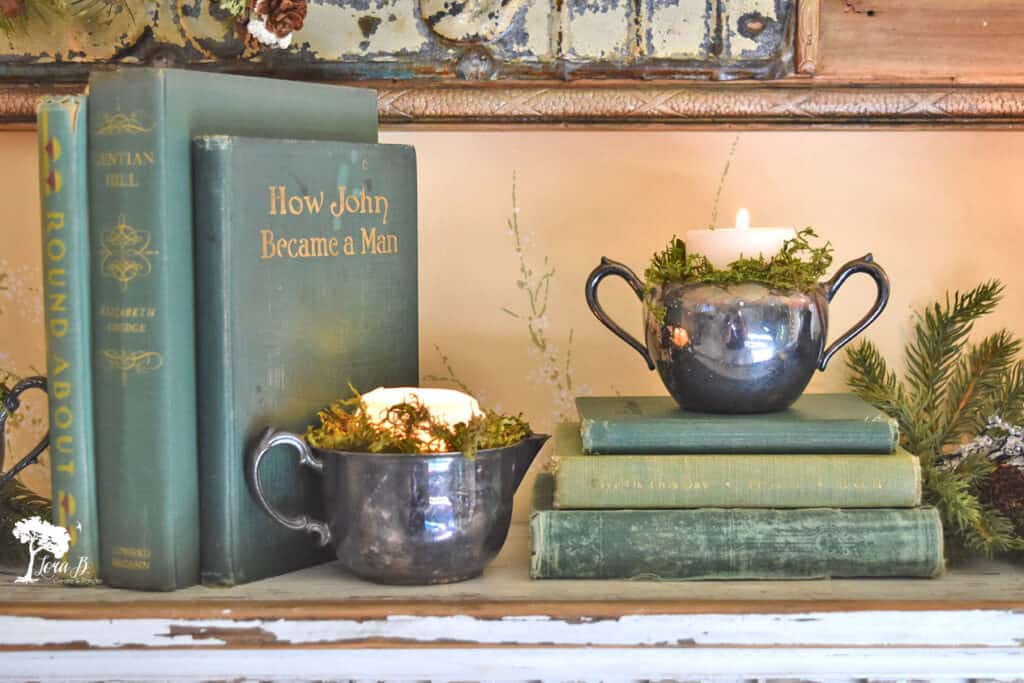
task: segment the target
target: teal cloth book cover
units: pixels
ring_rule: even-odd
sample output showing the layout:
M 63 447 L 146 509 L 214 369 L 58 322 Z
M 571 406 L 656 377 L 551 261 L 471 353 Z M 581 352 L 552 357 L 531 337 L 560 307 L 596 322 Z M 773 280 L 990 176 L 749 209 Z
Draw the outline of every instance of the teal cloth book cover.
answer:
M 97 579 L 100 554 L 93 444 L 92 385 L 90 348 L 88 196 L 87 179 L 87 97 L 77 95 L 42 97 L 37 110 L 43 257 L 43 290 L 45 317 L 53 522 L 69 530 L 70 545 L 66 558 L 70 578 Z
M 89 84 L 89 159 L 94 410 L 98 499 L 101 527 L 100 570 L 108 584 L 125 588 L 173 590 L 199 581 L 199 524 L 192 209 L 190 158 L 193 135 L 206 133 L 377 142 L 376 94 L 369 90 L 166 69 L 124 68 L 92 73 Z
M 313 536 L 283 528 L 260 509 L 246 488 L 243 465 L 245 453 L 268 425 L 302 433 L 315 419 L 316 411 L 349 394 L 349 382 L 362 393 L 378 386 L 415 386 L 418 380 L 417 235 L 416 159 L 413 147 L 208 136 L 196 139 L 193 157 L 196 246 L 199 438 L 202 582 L 238 585 L 331 558 L 330 551 L 318 548 Z M 270 454 L 260 471 L 268 495 L 281 510 L 321 515 L 318 477 L 298 467 L 293 452 L 284 447 Z
M 733 415 L 690 412 L 680 409 L 673 399 L 667 396 L 625 397 L 577 397 L 576 402 L 580 420 L 583 449 L 589 454 L 780 453 L 892 453 L 898 443 L 898 427 L 894 420 L 856 396 L 849 394 L 804 394 L 787 410 L 772 413 Z
M 942 525 L 937 511 L 931 507 L 884 509 L 815 508 L 782 510 L 737 508 L 590 510 L 557 510 L 552 507 L 554 479 L 549 473 L 536 477 L 531 518 L 531 578 L 545 579 L 721 580 L 898 577 L 931 578 L 944 570 Z

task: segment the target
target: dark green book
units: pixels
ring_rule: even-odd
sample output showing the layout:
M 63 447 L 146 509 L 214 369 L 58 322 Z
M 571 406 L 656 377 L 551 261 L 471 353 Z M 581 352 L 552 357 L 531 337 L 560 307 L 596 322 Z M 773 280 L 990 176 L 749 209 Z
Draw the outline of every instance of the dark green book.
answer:
M 96 458 L 101 544 L 100 569 L 107 584 L 129 588 L 169 590 L 199 581 L 199 524 L 192 216 L 190 157 L 192 136 L 205 133 L 376 142 L 376 99 L 374 91 L 165 69 L 126 68 L 90 76 L 89 147 L 93 367 Z
M 788 579 L 856 577 L 935 577 L 944 571 L 942 524 L 934 507 L 902 509 L 851 509 L 817 508 L 787 510 L 727 508 L 640 510 L 554 510 L 552 504 L 554 481 L 550 473 L 537 476 L 531 518 L 531 577 L 538 579 L 636 579 L 659 580 Z
M 743 507 L 758 508 L 854 507 L 860 508 L 913 507 L 921 503 L 921 473 L 918 458 L 898 447 L 894 454 L 766 454 L 606 455 L 599 457 L 583 454 L 579 424 L 563 422 L 555 431 L 554 455 L 558 464 L 555 474 L 555 507 L 573 509 Z
M 78 578 L 98 578 L 99 536 L 94 467 L 91 362 L 90 350 L 88 193 L 87 182 L 87 99 L 83 95 L 41 97 L 37 112 L 43 252 L 43 287 L 46 335 L 53 522 L 69 530 L 70 544 L 66 559 L 69 573 Z
M 196 139 L 193 157 L 196 252 L 200 504 L 201 514 L 201 574 L 203 583 L 238 584 L 290 571 L 332 557 L 307 534 L 284 529 L 261 510 L 247 491 L 243 467 L 245 453 L 269 424 L 301 433 L 313 421 L 317 410 L 348 394 L 348 383 L 365 392 L 379 386 L 412 386 L 418 383 L 416 159 L 411 146 L 207 136 Z M 266 492 L 280 509 L 322 515 L 319 477 L 298 468 L 293 451 L 283 448 L 269 456 L 261 473 Z
M 726 415 L 684 411 L 669 397 L 577 397 L 576 402 L 580 420 L 583 449 L 587 454 L 615 454 L 760 453 L 769 454 L 822 453 L 892 453 L 898 442 L 898 427 L 894 420 L 856 396 L 849 394 L 804 394 L 788 409 L 780 412 L 748 415 Z

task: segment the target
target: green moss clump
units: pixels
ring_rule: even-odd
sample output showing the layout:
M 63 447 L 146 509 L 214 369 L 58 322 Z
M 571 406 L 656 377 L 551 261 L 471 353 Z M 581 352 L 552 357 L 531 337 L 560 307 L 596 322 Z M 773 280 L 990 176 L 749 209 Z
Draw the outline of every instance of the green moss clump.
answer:
M 683 240 L 674 237 L 665 249 L 654 254 L 650 265 L 645 272 L 646 297 L 653 310 L 657 303 L 650 300 L 654 289 L 668 284 L 694 282 L 723 285 L 751 282 L 762 283 L 773 289 L 811 292 L 823 278 L 832 262 L 833 248 L 829 242 L 815 248 L 809 240 L 819 236 L 810 228 L 804 228 L 794 238 L 785 242 L 780 252 L 767 259 L 764 255 L 740 258 L 724 268 L 715 268 L 703 254 L 688 253 Z
M 305 437 L 309 443 L 318 448 L 353 452 L 414 454 L 435 455 L 439 452 L 461 452 L 471 457 L 476 451 L 511 445 L 533 434 L 530 425 L 519 415 L 507 415 L 488 410 L 468 421 L 450 426 L 438 421 L 422 403 L 416 400 L 395 405 L 389 409 L 386 421 L 380 424 L 373 422 L 365 413 L 361 396 L 353 389 L 353 397 L 336 401 L 318 413 L 320 426 L 308 426 Z M 421 437 L 427 434 L 428 444 L 424 444 Z

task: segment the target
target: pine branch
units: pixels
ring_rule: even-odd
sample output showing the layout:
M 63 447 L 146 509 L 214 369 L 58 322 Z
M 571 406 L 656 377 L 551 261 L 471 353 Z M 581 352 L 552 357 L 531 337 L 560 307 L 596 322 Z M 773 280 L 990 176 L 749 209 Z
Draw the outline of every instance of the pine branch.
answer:
M 1012 423 L 1018 424 L 1024 421 L 1024 360 L 1020 360 L 1003 374 L 999 386 L 992 394 L 987 402 L 981 410 L 972 426 L 974 432 L 980 432 L 984 429 L 987 418 L 993 415 L 997 415 Z
M 896 419 L 901 429 L 901 444 L 921 458 L 925 501 L 939 510 L 952 552 L 961 551 L 991 553 L 1024 550 L 1024 538 L 1017 536 L 1012 522 L 996 509 L 982 502 L 978 495 L 996 466 L 983 454 L 969 455 L 953 466 L 951 460 L 943 457 L 945 447 L 959 442 L 965 434 L 980 434 L 989 415 L 1000 415 L 1015 422 L 1024 418 L 1024 360 L 1014 362 L 1021 349 L 1021 342 L 1006 331 L 997 332 L 973 346 L 968 343 L 975 321 L 995 309 L 1005 288 L 998 280 L 991 280 L 963 294 L 959 292 L 925 308 L 918 316 L 906 350 L 906 373 L 904 382 L 889 368 L 876 346 L 867 341 L 856 344 L 847 350 L 847 364 L 851 372 L 848 383 L 852 391 Z
M 953 371 L 957 356 L 961 353 L 976 320 L 992 311 L 1001 299 L 1005 287 L 999 280 L 990 280 L 963 294 L 955 292 L 951 303 L 948 293 L 944 304 L 937 302 L 926 308 L 923 314 L 918 315 L 911 341 L 906 350 L 907 381 L 912 416 L 916 418 L 935 419 L 946 399 L 946 385 Z
M 862 340 L 853 344 L 846 353 L 846 365 L 850 372 L 847 382 L 852 391 L 857 395 L 897 420 L 901 435 L 910 437 L 913 427 L 913 422 L 907 409 L 905 392 L 894 371 L 890 370 L 879 349 L 873 342 Z
M 1010 369 L 1021 347 L 1021 343 L 1004 329 L 969 347 L 969 351 L 956 361 L 954 371 L 947 388 L 946 405 L 939 427 L 933 434 L 934 443 L 928 445 L 936 449 L 959 441 L 959 437 L 973 427 L 981 417 L 984 408 L 1001 389 L 1006 372 Z
M 980 516 L 978 522 L 972 529 L 972 533 L 967 534 L 964 539 L 964 544 L 967 549 L 991 557 L 993 554 L 1024 550 L 1024 539 L 1015 536 L 1015 529 L 1013 523 L 999 511 L 992 507 L 984 506 L 980 508 Z

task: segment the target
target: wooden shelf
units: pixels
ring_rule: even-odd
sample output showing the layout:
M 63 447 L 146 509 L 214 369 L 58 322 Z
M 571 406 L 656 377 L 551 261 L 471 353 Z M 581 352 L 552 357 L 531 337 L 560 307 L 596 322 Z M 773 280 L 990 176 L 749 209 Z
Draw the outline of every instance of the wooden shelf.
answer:
M 938 579 L 711 582 L 535 581 L 528 579 L 528 530 L 514 524 L 504 551 L 480 578 L 462 583 L 427 587 L 391 587 L 364 582 L 329 564 L 234 588 L 195 587 L 172 593 L 142 593 L 102 587 L 27 586 L 4 582 L 0 590 L 0 676 L 29 677 L 37 666 L 52 674 L 102 678 L 130 673 L 157 677 L 226 676 L 283 677 L 498 677 L 513 671 L 516 677 L 669 677 L 681 674 L 822 676 L 855 671 L 860 675 L 903 676 L 931 673 L 999 677 L 1024 671 L 1024 568 L 984 561 L 955 569 Z M 724 648 L 742 650 L 742 657 L 723 656 Z
M 952 570 L 939 579 L 845 579 L 798 581 L 728 581 L 676 582 L 562 580 L 531 581 L 528 575 L 528 528 L 516 523 L 501 554 L 478 579 L 448 585 L 412 587 L 378 585 L 358 579 L 332 563 L 237 587 L 196 587 L 169 593 L 148 593 L 101 587 L 70 588 L 58 585 L 0 585 L 0 613 L 64 618 L 173 617 L 214 618 L 229 609 L 233 618 L 282 618 L 289 615 L 316 618 L 379 618 L 398 612 L 422 616 L 440 616 L 470 612 L 491 617 L 542 615 L 557 618 L 606 618 L 655 613 L 692 614 L 714 612 L 737 613 L 791 613 L 808 611 L 989 609 L 1024 610 L 1024 570 L 1005 563 L 979 562 Z M 0 628 L 0 645 L 4 644 L 4 632 Z

